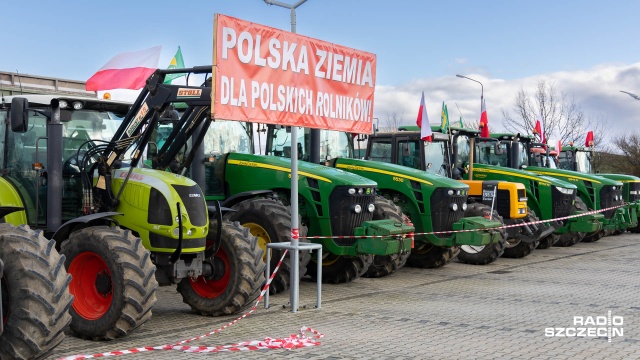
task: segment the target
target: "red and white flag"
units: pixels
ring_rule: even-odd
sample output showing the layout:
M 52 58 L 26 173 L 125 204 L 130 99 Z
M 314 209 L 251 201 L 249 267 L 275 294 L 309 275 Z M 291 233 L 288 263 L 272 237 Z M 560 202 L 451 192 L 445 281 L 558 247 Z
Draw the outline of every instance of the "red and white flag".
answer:
M 488 124 L 488 120 L 485 101 L 483 98 L 481 106 L 481 116 L 479 126 L 480 131 L 481 129 L 481 137 L 485 138 L 489 138 L 490 137 L 490 133 Z
M 418 114 L 416 123 L 421 130 L 421 140 L 432 142 L 432 133 L 431 128 L 428 117 L 425 104 L 424 92 L 422 92 L 422 96 Z
M 541 143 L 546 144 L 546 139 L 544 133 L 544 129 L 542 123 L 542 117 L 540 116 L 539 120 L 537 120 L 535 125 L 534 132 L 538 134 L 539 138 Z
M 161 50 L 161 46 L 158 46 L 139 51 L 121 53 L 115 56 L 104 65 L 100 70 L 87 80 L 86 85 L 86 91 L 92 91 L 119 89 L 131 89 L 135 90 L 140 89 L 145 86 L 145 83 L 149 76 L 157 69 Z

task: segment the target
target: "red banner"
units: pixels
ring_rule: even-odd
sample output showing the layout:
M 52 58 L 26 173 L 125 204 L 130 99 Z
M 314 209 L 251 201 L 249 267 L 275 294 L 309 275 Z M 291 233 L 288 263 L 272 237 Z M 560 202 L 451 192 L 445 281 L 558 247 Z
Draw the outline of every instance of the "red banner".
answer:
M 214 21 L 214 63 L 215 87 L 213 91 L 212 118 L 336 130 L 358 133 L 372 133 L 372 124 L 375 84 L 376 58 L 373 54 L 222 15 L 216 13 Z

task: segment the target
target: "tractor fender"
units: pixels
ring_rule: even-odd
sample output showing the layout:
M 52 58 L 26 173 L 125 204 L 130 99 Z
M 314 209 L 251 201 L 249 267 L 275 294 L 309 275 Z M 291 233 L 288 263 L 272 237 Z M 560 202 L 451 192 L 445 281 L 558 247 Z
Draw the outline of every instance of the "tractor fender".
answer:
M 56 241 L 56 247 L 59 248 L 60 244 L 65 240 L 69 238 L 69 236 L 75 227 L 79 224 L 88 224 L 93 222 L 97 220 L 105 220 L 110 223 L 116 226 L 119 226 L 118 222 L 110 217 L 124 214 L 117 212 L 101 212 L 83 216 L 68 221 L 60 226 L 53 235 L 52 239 Z
M 270 190 L 254 190 L 252 191 L 248 191 L 236 194 L 226 199 L 221 203 L 221 207 L 226 207 L 231 208 L 236 204 L 250 198 L 256 197 L 262 195 L 271 194 L 274 192 Z
M 27 224 L 27 217 L 24 204 L 18 190 L 7 180 L 1 177 L 0 178 L 0 222 L 7 222 L 16 226 L 24 224 Z

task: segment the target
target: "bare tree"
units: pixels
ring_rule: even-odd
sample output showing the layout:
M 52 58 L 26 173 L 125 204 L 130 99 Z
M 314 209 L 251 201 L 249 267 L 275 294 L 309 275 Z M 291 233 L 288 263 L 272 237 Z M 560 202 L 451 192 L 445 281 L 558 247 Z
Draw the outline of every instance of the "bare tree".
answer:
M 387 112 L 386 117 L 383 121 L 382 126 L 377 130 L 383 132 L 390 132 L 397 131 L 400 126 L 404 125 L 404 110 L 399 112 L 393 111 L 395 112 Z
M 541 123 L 545 138 L 549 141 L 552 137 L 561 140 L 563 144 L 575 141 L 586 133 L 584 126 L 584 114 L 573 98 L 557 91 L 553 82 L 548 82 L 544 80 L 539 80 L 535 93 L 531 96 L 522 89 L 517 93 L 514 103 L 514 116 L 507 110 L 503 109 L 503 123 L 507 131 L 524 134 L 532 134 L 537 120 L 541 118 Z
M 618 148 L 622 154 L 623 158 L 623 167 L 627 169 L 623 173 L 636 175 L 636 176 L 640 175 L 640 135 L 634 132 L 634 133 L 622 135 L 615 138 L 613 142 Z

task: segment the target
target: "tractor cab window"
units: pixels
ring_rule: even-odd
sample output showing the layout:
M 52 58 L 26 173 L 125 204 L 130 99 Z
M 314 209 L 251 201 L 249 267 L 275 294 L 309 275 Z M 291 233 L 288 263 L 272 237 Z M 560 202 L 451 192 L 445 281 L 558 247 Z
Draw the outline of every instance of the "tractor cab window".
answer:
M 517 159 L 517 163 L 516 165 L 518 169 L 521 169 L 523 165 L 528 166 L 529 164 L 529 154 L 525 144 L 521 142 L 513 143 L 512 142 L 512 147 L 515 144 L 519 147 L 519 158 Z
M 215 157 L 229 152 L 244 153 L 248 154 L 253 152 L 253 147 L 251 129 L 250 123 L 235 121 L 229 121 L 220 120 L 211 122 L 206 134 L 203 142 L 205 157 Z
M 475 158 L 477 163 L 490 165 L 497 166 L 508 166 L 508 156 L 507 145 L 503 143 L 499 143 L 495 141 L 485 141 L 481 142 L 478 142 L 476 146 L 476 153 Z M 499 154 L 496 154 L 496 146 L 501 150 Z
M 558 168 L 555 160 L 555 156 L 550 156 L 552 155 L 547 156 L 546 154 L 544 155 L 543 156 L 544 166 L 548 167 L 552 169 L 556 169 Z
M 267 151 L 267 155 L 277 156 L 291 158 L 291 149 L 292 143 L 296 143 L 298 154 L 298 159 L 307 160 L 308 156 L 308 152 L 305 152 L 309 145 L 305 143 L 305 133 L 303 127 L 298 127 L 297 132 L 297 141 L 293 142 L 291 138 L 291 127 L 280 127 L 270 126 L 270 135 L 271 137 L 270 142 L 271 146 Z
M 589 152 L 581 151 L 576 151 L 576 156 L 575 154 L 577 169 L 575 169 L 579 172 L 584 173 L 592 173 L 591 162 L 591 157 Z
M 371 151 L 369 156 L 369 160 L 391 163 L 392 157 L 392 148 L 391 139 L 378 139 L 372 140 L 371 147 Z
M 460 169 L 464 169 L 465 167 L 469 165 L 470 151 L 469 139 L 465 136 L 459 136 L 456 138 L 457 150 L 456 162 L 455 166 Z
M 420 158 L 420 145 L 418 140 L 401 140 L 397 142 L 397 164 L 417 169 L 420 169 L 421 165 Z
M 447 158 L 448 154 L 445 144 L 445 142 L 439 141 L 433 142 L 429 142 L 425 141 L 424 144 L 425 170 L 428 172 L 445 176 L 447 176 L 448 164 L 449 162 Z
M 561 151 L 558 158 L 558 167 L 561 169 L 567 170 L 571 170 L 575 171 L 574 167 L 573 166 L 574 159 L 573 158 L 573 151 L 568 150 L 570 151 Z
M 353 158 L 353 136 L 349 133 L 331 130 L 320 130 L 320 160 L 332 159 L 341 157 L 346 158 Z

